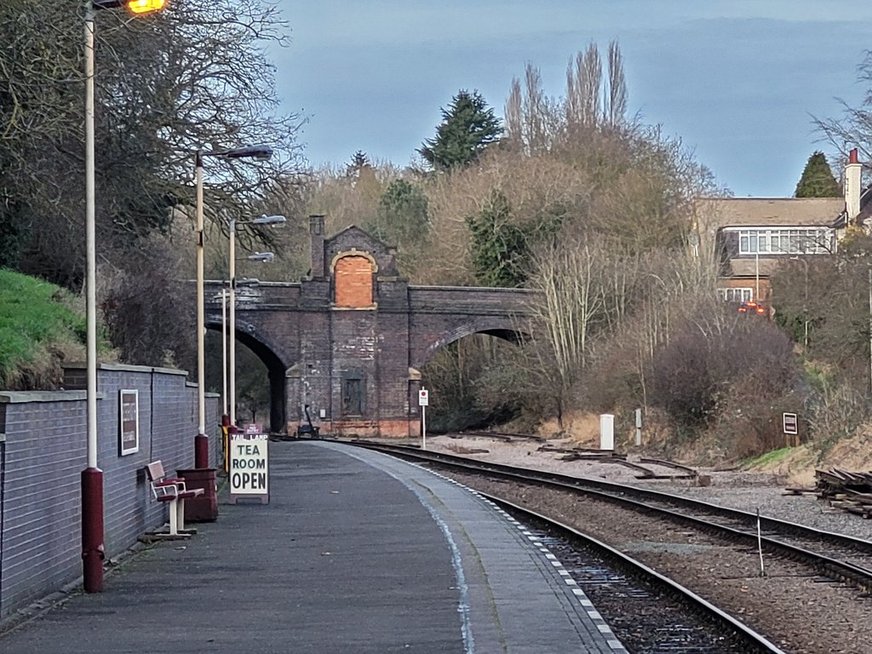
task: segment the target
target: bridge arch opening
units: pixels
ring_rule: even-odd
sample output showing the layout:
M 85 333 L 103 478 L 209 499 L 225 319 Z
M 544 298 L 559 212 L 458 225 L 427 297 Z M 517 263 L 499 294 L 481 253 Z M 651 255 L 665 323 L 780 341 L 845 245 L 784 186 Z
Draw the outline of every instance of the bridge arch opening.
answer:
M 524 333 L 508 327 L 475 328 L 468 326 L 445 336 L 428 350 L 420 369 L 422 384 L 431 391 L 431 406 L 428 410 L 428 422 L 434 432 L 449 432 L 472 428 L 480 428 L 506 422 L 518 414 L 518 404 L 511 393 L 493 392 L 507 377 L 512 360 L 517 353 L 517 346 L 527 338 Z
M 427 343 L 423 350 L 412 356 L 412 366 L 419 369 L 423 368 L 443 349 L 465 338 L 477 335 L 489 336 L 500 341 L 504 341 L 513 345 L 518 345 L 528 340 L 528 334 L 506 320 L 496 321 L 469 321 L 462 324 L 441 334 Z
M 250 326 L 237 322 L 236 337 L 236 416 L 238 422 L 254 422 L 262 424 L 272 432 L 281 432 L 286 429 L 285 410 L 286 383 L 285 378 L 286 367 L 274 350 L 258 336 Z M 222 324 L 218 322 L 207 322 L 206 351 L 206 376 L 207 390 L 223 394 L 224 378 L 222 367 L 224 360 L 229 367 L 229 354 L 222 355 Z M 231 334 L 228 325 L 227 346 L 229 352 Z M 229 368 L 226 373 L 229 393 Z

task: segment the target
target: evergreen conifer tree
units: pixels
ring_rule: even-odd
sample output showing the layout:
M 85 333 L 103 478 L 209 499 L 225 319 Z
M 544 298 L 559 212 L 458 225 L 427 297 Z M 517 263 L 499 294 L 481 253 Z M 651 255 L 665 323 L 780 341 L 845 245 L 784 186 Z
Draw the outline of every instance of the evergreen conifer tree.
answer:
M 823 152 L 816 151 L 809 157 L 795 191 L 795 197 L 800 198 L 827 197 L 837 197 L 841 196 L 841 190 L 835 178 Z
M 529 250 L 526 235 L 522 229 L 511 222 L 512 207 L 505 195 L 500 190 L 493 190 L 486 206 L 476 215 L 466 217 L 466 223 L 471 232 L 471 251 L 474 273 L 478 282 L 486 286 L 509 287 L 522 287 L 527 277 L 526 264 L 529 260 Z
M 469 92 L 462 89 L 452 100 L 448 108 L 442 108 L 443 121 L 437 128 L 435 137 L 426 141 L 418 151 L 425 160 L 436 170 L 445 170 L 466 165 L 472 161 L 489 145 L 499 140 L 503 130 L 499 118 L 495 116 L 494 111 L 477 91 Z

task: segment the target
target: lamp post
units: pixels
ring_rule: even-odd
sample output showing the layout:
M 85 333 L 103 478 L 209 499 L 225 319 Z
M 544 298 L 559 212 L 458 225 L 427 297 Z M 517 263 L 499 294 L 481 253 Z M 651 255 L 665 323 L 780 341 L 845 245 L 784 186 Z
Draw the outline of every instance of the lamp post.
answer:
M 86 362 L 87 468 L 81 472 L 83 588 L 87 592 L 101 592 L 103 588 L 104 530 L 103 477 L 97 461 L 98 440 L 97 419 L 96 274 L 96 251 L 95 224 L 96 204 L 95 181 L 95 85 L 94 81 L 95 55 L 95 10 L 126 7 L 134 14 L 152 13 L 163 8 L 166 0 L 84 0 L 85 145 L 85 226 L 86 248 Z
M 802 263 L 804 267 L 804 285 L 803 308 L 803 343 L 804 349 L 807 349 L 808 343 L 808 327 L 809 323 L 808 316 L 808 300 L 809 262 L 805 257 L 793 256 L 789 258 L 794 261 L 798 261 Z
M 213 297 L 213 301 L 220 298 L 221 302 L 222 326 L 222 417 L 228 415 L 227 384 L 227 301 L 228 293 L 227 289 L 222 287 L 221 293 Z
M 221 292 L 213 297 L 213 301 L 221 300 L 222 348 L 222 415 L 229 420 L 228 403 L 228 372 L 227 349 L 227 310 L 229 291 L 227 288 L 222 288 Z M 275 255 L 271 252 L 256 252 L 244 258 L 249 261 L 268 263 L 272 262 Z
M 205 152 L 198 150 L 195 155 L 196 217 L 197 250 L 196 265 L 197 339 L 198 421 L 198 432 L 195 438 L 195 468 L 208 468 L 208 437 L 205 431 L 205 344 L 204 259 L 204 210 L 203 187 L 203 161 L 205 157 L 214 157 L 231 159 L 252 158 L 259 160 L 268 160 L 272 155 L 272 148 L 266 145 L 252 145 L 233 149 Z
M 286 222 L 286 217 L 279 215 L 264 215 L 247 221 L 238 221 L 232 218 L 229 223 L 229 247 L 228 258 L 230 283 L 229 306 L 230 339 L 229 358 L 229 397 L 230 427 L 236 427 L 236 370 L 235 345 L 236 341 L 235 296 L 236 284 L 235 261 L 235 238 L 237 225 L 278 225 Z M 270 261 L 275 257 L 272 252 L 251 254 L 249 260 Z

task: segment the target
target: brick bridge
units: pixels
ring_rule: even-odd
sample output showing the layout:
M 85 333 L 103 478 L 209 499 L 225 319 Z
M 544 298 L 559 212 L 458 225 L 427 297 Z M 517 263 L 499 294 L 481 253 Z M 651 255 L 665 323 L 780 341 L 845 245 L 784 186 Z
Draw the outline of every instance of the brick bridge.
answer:
M 265 282 L 237 285 L 236 338 L 252 350 L 267 366 L 271 392 L 271 430 L 293 432 L 304 417 L 303 406 L 309 405 L 312 418 L 325 433 L 370 436 L 408 436 L 419 434 L 420 420 L 417 396 L 421 381 L 420 368 L 443 346 L 475 333 L 484 333 L 516 342 L 521 338 L 533 292 L 520 289 L 462 287 L 413 286 L 399 276 L 393 250 L 354 225 L 329 238 L 323 237 L 324 216 L 310 216 L 311 269 L 308 277 L 299 283 Z M 220 302 L 213 300 L 220 293 L 222 281 L 206 282 L 206 327 L 221 330 L 222 319 Z

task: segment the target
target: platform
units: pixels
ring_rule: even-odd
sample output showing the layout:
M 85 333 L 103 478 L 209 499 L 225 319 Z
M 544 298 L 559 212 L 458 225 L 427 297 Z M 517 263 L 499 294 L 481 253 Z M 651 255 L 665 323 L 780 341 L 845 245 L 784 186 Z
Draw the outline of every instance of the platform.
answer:
M 567 654 L 571 652 L 626 652 L 543 545 L 481 497 L 427 470 L 377 453 L 320 440 L 270 443 L 270 504 L 221 504 L 218 522 L 198 526 L 200 533 L 185 543 L 162 543 L 134 556 L 107 577 L 103 594 L 77 595 L 0 638 L 0 651 L 21 654 L 168 651 L 191 653 L 357 653 L 422 652 Z

